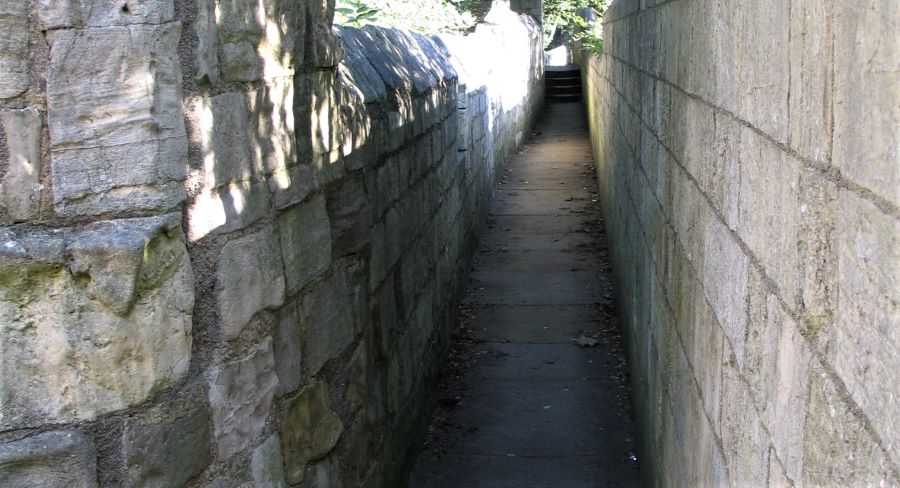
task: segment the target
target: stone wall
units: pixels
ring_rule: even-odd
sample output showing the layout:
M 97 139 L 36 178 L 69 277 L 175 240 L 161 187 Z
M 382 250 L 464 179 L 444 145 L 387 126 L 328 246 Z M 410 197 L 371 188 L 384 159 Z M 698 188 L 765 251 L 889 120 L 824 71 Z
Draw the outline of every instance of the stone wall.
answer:
M 0 0 L 0 196 L 0 486 L 203 486 L 400 486 L 408 453 L 422 426 L 474 245 L 501 165 L 523 139 L 541 100 L 540 31 L 533 19 L 514 14 L 500 1 L 489 24 L 464 39 L 440 39 L 380 28 L 332 30 L 334 3 L 267 0 Z M 484 65 L 465 48 L 471 44 L 501 46 Z
M 643 428 L 644 460 L 655 484 L 678 486 L 889 486 L 899 484 L 900 444 L 900 334 L 900 107 L 896 98 L 900 90 L 900 8 L 896 2 L 877 0 L 853 2 L 764 0 L 752 2 L 619 0 L 612 5 L 603 24 L 607 53 L 590 59 L 584 67 L 603 206 L 610 232 L 621 307 L 627 320 L 635 400 Z

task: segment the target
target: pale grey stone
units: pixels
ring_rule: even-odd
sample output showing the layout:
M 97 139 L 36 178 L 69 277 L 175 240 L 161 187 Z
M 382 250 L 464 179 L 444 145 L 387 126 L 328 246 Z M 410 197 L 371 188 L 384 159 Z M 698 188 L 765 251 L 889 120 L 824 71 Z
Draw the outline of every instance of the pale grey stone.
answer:
M 177 49 L 182 27 L 177 23 L 157 25 L 136 25 L 79 31 L 65 30 L 56 32 L 52 38 L 48 82 L 49 120 L 54 203 L 63 214 L 94 214 L 131 208 L 149 209 L 170 207 L 184 199 L 184 191 L 178 183 L 187 176 L 187 140 L 181 106 L 181 78 Z
M 897 71 L 900 64 L 900 40 L 896 34 L 900 15 L 900 5 L 891 0 L 874 0 L 867 2 L 837 2 L 833 5 L 834 79 L 833 109 L 834 125 L 833 162 L 848 179 L 870 190 L 895 205 L 900 205 L 900 132 L 900 106 L 895 95 L 900 91 L 900 76 Z
M 790 145 L 806 158 L 816 161 L 824 161 L 829 158 L 831 150 L 832 119 L 831 114 L 831 85 L 833 65 L 830 61 L 833 52 L 832 39 L 832 3 L 812 0 L 793 0 L 791 7 L 791 37 L 790 140 Z
M 269 196 L 265 183 L 256 181 L 245 181 L 214 188 L 205 188 L 195 196 L 188 206 L 188 236 L 191 241 L 196 241 L 211 233 L 218 234 L 225 234 L 246 228 L 262 219 L 269 209 Z
M 91 439 L 76 431 L 50 431 L 0 445 L 0 485 L 9 488 L 94 488 L 98 486 L 96 467 L 96 449 Z
M 2 194 L 2 205 L 12 220 L 26 220 L 36 218 L 39 212 L 41 184 L 41 137 L 43 122 L 40 112 L 32 108 L 20 110 L 0 110 L 0 118 L 6 137 L 9 158 L 6 168 L 6 173 L 0 182 L 0 194 Z
M 852 192 L 844 190 L 840 192 L 838 201 L 834 203 L 840 216 L 836 231 L 837 276 L 834 284 L 837 288 L 837 304 L 834 330 L 826 330 L 828 338 L 828 358 L 854 400 L 867 414 L 874 429 L 888 446 L 900 446 L 900 418 L 892 413 L 900 409 L 900 383 L 885 380 L 900 371 L 900 331 L 897 326 L 900 313 L 900 221 L 881 212 L 876 206 Z M 888 449 L 893 462 L 900 462 L 900 453 L 895 449 Z
M 277 321 L 276 331 L 274 337 L 274 351 L 275 365 L 279 380 L 278 395 L 294 391 L 301 386 L 301 358 L 302 354 L 300 324 L 297 301 L 292 301 L 279 311 Z
M 312 164 L 299 164 L 274 172 L 268 181 L 269 189 L 273 196 L 273 205 L 280 210 L 292 206 L 302 201 L 318 188 L 317 170 Z
M 293 66 L 302 63 L 303 55 L 297 40 L 304 38 L 306 25 L 304 4 L 300 2 L 278 2 L 274 0 L 216 0 L 217 43 L 221 76 L 225 81 L 253 81 L 293 76 Z
M 205 186 L 212 188 L 250 179 L 255 175 L 251 157 L 250 129 L 251 125 L 247 96 L 243 93 L 229 92 L 206 99 L 200 99 L 194 109 L 199 115 L 199 127 L 202 139 L 203 163 L 205 173 L 204 178 Z
M 251 128 L 251 151 L 254 167 L 267 176 L 285 169 L 297 160 L 296 129 L 294 119 L 294 84 L 292 78 L 278 78 L 267 83 L 265 87 L 256 90 L 249 99 L 249 108 L 252 115 Z
M 271 436 L 253 452 L 251 460 L 251 471 L 253 479 L 253 486 L 256 488 L 288 488 L 285 479 L 280 437 L 276 434 Z
M 342 272 L 335 271 L 329 277 L 314 285 L 303 297 L 300 313 L 302 334 L 306 345 L 306 364 L 309 375 L 315 375 L 327 361 L 339 355 L 352 343 L 354 336 L 354 326 L 351 308 L 347 304 L 351 298 Z
M 360 409 L 365 403 L 367 396 L 367 381 L 368 367 L 366 342 L 362 340 L 351 358 L 350 365 L 350 370 L 347 387 L 346 396 L 350 406 L 350 410 L 353 414 Z
M 29 70 L 28 49 L 30 36 L 28 22 L 28 3 L 21 0 L 0 0 L 0 32 L 4 33 L 0 40 L 0 99 L 16 97 L 28 90 L 31 82 Z
M 331 261 L 332 246 L 331 227 L 324 197 L 317 195 L 310 200 L 282 213 L 278 218 L 278 227 L 284 263 L 288 295 L 294 295 L 329 268 Z
M 83 227 L 51 231 L 1 231 L 0 270 L 5 285 L 0 292 L 0 333 L 6 346 L 0 380 L 0 423 L 4 426 L 31 426 L 48 421 L 92 420 L 101 414 L 132 406 L 184 377 L 190 361 L 193 295 L 193 277 L 178 215 L 100 222 Z
M 209 401 L 211 406 L 218 460 L 224 461 L 254 443 L 263 433 L 272 406 L 272 402 L 278 381 L 274 366 L 271 338 L 267 338 L 245 359 L 225 364 L 217 367 L 209 372 Z
M 279 308 L 285 301 L 285 279 L 277 241 L 270 226 L 259 232 L 226 244 L 222 250 L 218 262 L 218 273 L 216 283 L 216 305 L 224 340 L 232 340 L 238 337 L 251 319 L 261 310 Z
M 343 423 L 331 408 L 328 396 L 328 385 L 321 380 L 308 386 L 287 402 L 285 414 L 281 424 L 282 448 L 285 464 L 285 474 L 288 483 L 292 485 L 302 482 L 307 463 L 320 459 L 329 453 L 337 443 L 343 431 Z
M 205 409 L 191 412 L 169 422 L 142 422 L 130 418 L 125 421 L 124 448 L 128 478 L 132 486 L 161 488 L 178 487 L 184 486 L 187 481 L 205 470 L 212 460 L 210 440 L 211 434 L 209 413 Z
M 219 79 L 219 66 L 217 36 L 217 31 L 214 0 L 197 0 L 197 17 L 194 23 L 194 28 L 197 40 L 195 64 L 196 68 L 196 77 L 197 81 L 205 79 L 212 83 L 216 83 Z
M 105 27 L 141 24 L 160 24 L 174 21 L 174 0 L 145 0 L 139 1 L 113 0 L 38 0 L 38 13 L 44 30 L 77 27 Z

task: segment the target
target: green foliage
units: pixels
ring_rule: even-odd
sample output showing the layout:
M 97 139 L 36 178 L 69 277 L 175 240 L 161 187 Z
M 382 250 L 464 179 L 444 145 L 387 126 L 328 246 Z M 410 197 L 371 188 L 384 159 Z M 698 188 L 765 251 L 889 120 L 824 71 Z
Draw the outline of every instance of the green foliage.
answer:
M 479 0 L 459 0 L 455 2 L 450 0 L 337 0 L 335 15 L 335 24 L 353 27 L 359 27 L 369 24 L 406 29 L 431 34 L 443 32 L 463 32 L 469 30 L 475 23 L 474 17 L 468 12 L 461 12 L 459 7 L 473 7 Z
M 577 13 L 581 10 L 587 8 L 593 9 L 601 20 L 610 0 L 544 0 L 543 4 L 545 48 L 554 47 L 567 39 L 572 39 L 580 42 L 593 51 L 602 50 L 602 38 L 598 29 L 584 21 Z

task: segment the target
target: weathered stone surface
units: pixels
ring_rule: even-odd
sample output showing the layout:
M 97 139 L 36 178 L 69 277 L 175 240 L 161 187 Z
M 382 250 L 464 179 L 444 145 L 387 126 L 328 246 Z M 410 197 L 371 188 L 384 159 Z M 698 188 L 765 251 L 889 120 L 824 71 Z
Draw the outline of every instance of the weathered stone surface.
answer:
M 351 358 L 350 365 L 350 370 L 347 388 L 346 397 L 349 403 L 351 412 L 356 412 L 364 405 L 367 397 L 367 379 L 368 371 L 367 350 L 365 341 L 361 341 L 359 345 Z
M 348 303 L 351 297 L 342 272 L 336 271 L 327 278 L 313 286 L 308 293 L 303 296 L 300 313 L 302 334 L 306 345 L 306 364 L 309 375 L 315 375 L 328 360 L 338 355 L 353 342 L 354 328 L 352 310 Z
M 138 2 L 129 2 L 121 0 L 38 0 L 38 12 L 42 26 L 44 30 L 77 27 L 100 27 L 121 26 L 139 24 L 159 24 L 174 21 L 174 0 L 145 0 Z
M 0 118 L 6 138 L 9 159 L 6 166 L 6 172 L 0 182 L 0 195 L 2 195 L 2 205 L 12 220 L 27 220 L 37 217 L 39 209 L 41 167 L 40 169 L 41 141 L 43 122 L 41 114 L 37 110 L 29 108 L 22 110 L 0 110 Z
M 213 369 L 209 374 L 209 401 L 211 406 L 218 460 L 226 460 L 256 441 L 264 431 L 278 381 L 275 371 L 271 339 L 267 338 L 245 359 L 225 364 Z
M 96 450 L 93 442 L 83 434 L 73 431 L 52 431 L 0 445 L 0 485 L 10 488 L 94 488 L 98 486 L 96 470 Z
M 251 157 L 250 130 L 251 118 L 246 94 L 229 92 L 206 99 L 199 99 L 194 109 L 199 115 L 199 128 L 202 138 L 202 144 L 205 186 L 212 188 L 250 179 L 254 174 Z
M 279 380 L 278 394 L 280 395 L 294 391 L 301 386 L 301 360 L 302 354 L 300 324 L 297 302 L 292 300 L 283 308 L 279 311 L 274 339 L 274 353 L 275 365 Z
M 278 218 L 278 228 L 285 269 L 285 274 L 288 294 L 293 295 L 300 291 L 314 279 L 328 269 L 331 262 L 332 245 L 331 234 L 331 227 L 324 197 L 317 195 L 310 200 L 282 213 Z
M 304 4 L 295 2 L 277 2 L 273 0 L 215 0 L 216 31 L 219 61 L 222 78 L 227 81 L 245 82 L 291 76 L 295 64 L 302 63 L 303 53 L 297 53 L 296 39 L 303 39 L 306 26 Z
M 1 0 L 0 5 L 0 29 L 4 34 L 0 40 L 0 99 L 15 97 L 22 94 L 30 87 L 30 78 L 28 56 L 29 35 L 28 18 L 28 3 L 20 0 Z
M 203 471 L 212 460 L 210 440 L 211 434 L 209 413 L 205 409 L 195 411 L 169 422 L 158 423 L 137 421 L 132 419 L 126 419 L 123 443 L 129 482 L 132 486 L 164 488 L 184 486 L 186 482 Z
M 331 451 L 337 443 L 343 431 L 343 424 L 338 416 L 331 409 L 328 397 L 328 385 L 324 382 L 315 382 L 304 389 L 289 401 L 281 427 L 282 447 L 285 460 L 285 472 L 288 483 L 292 485 L 303 481 L 306 464 L 321 458 Z
M 299 203 L 305 199 L 318 188 L 317 170 L 312 164 L 299 164 L 274 172 L 268 181 L 269 189 L 273 196 L 274 206 L 278 209 L 283 209 Z
M 0 331 L 5 345 L 0 383 L 0 425 L 35 425 L 43 421 L 65 421 L 85 419 L 133 405 L 180 379 L 186 373 L 190 359 L 193 298 L 193 276 L 177 214 L 159 217 L 100 222 L 79 228 L 29 232 L 2 229 L 0 256 Z
M 54 203 L 61 214 L 96 214 L 114 211 L 164 209 L 175 206 L 183 200 L 185 193 L 178 183 L 186 177 L 187 140 L 181 106 L 181 73 L 176 50 L 181 33 L 180 23 L 156 25 L 145 24 L 84 30 L 63 30 L 53 34 L 47 85 Z
M 262 231 L 226 244 L 221 253 L 218 263 L 218 274 L 216 284 L 217 310 L 221 325 L 223 338 L 229 340 L 236 339 L 254 315 L 264 309 L 276 309 L 284 303 L 285 295 L 285 279 L 277 241 L 270 226 Z
M 855 3 L 836 2 L 833 7 L 834 47 L 834 114 L 834 163 L 848 179 L 872 191 L 896 205 L 900 205 L 900 130 L 900 111 L 895 94 L 900 90 L 900 40 L 896 34 L 900 12 L 900 5 L 890 0 L 872 0 Z
M 267 175 L 284 170 L 297 159 L 296 137 L 293 107 L 295 103 L 293 78 L 271 80 L 265 87 L 257 90 L 249 100 L 249 107 L 252 115 L 251 130 L 251 149 L 254 166 Z
M 798 150 L 804 157 L 817 161 L 825 161 L 830 155 L 832 121 L 830 108 L 831 96 L 832 63 L 829 61 L 833 52 L 832 39 L 832 3 L 812 0 L 793 0 L 791 7 L 791 44 L 790 49 L 791 63 L 790 114 L 790 145 Z
M 853 398 L 868 415 L 873 426 L 884 442 L 891 446 L 900 446 L 900 418 L 893 413 L 900 409 L 900 384 L 896 381 L 886 381 L 900 371 L 900 331 L 897 326 L 900 315 L 900 223 L 896 218 L 884 214 L 874 205 L 851 192 L 841 191 L 837 205 L 839 214 L 842 218 L 836 229 L 837 269 L 836 285 L 838 302 L 833 330 L 829 331 L 828 356 Z M 892 449 L 893 462 L 900 463 L 900 453 Z
M 281 443 L 278 434 L 271 436 L 261 445 L 254 451 L 251 460 L 251 471 L 255 488 L 288 488 L 285 479 Z
M 197 241 L 210 234 L 225 234 L 246 228 L 262 219 L 269 207 L 269 200 L 266 185 L 261 182 L 244 181 L 216 188 L 206 188 L 193 198 L 188 207 L 188 237 L 190 241 Z
M 219 63 L 217 45 L 217 30 L 215 14 L 215 0 L 197 0 L 197 16 L 193 26 L 197 40 L 195 56 L 196 80 L 206 80 L 211 83 L 216 83 L 219 79 Z

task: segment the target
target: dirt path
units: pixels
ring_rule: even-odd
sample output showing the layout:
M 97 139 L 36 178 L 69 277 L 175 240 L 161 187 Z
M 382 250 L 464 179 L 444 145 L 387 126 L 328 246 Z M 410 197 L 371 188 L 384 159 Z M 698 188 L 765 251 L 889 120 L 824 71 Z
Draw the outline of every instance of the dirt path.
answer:
M 490 225 L 481 240 L 463 310 L 465 319 L 458 332 L 440 402 L 426 444 L 413 470 L 411 488 L 518 487 L 569 487 L 638 486 L 639 480 L 624 353 L 611 301 L 609 265 L 596 193 L 596 182 L 581 104 L 550 104 L 532 142 L 509 166 L 491 210 Z

